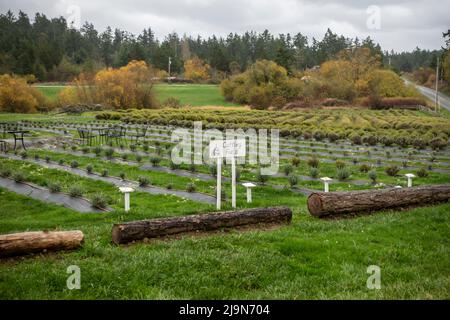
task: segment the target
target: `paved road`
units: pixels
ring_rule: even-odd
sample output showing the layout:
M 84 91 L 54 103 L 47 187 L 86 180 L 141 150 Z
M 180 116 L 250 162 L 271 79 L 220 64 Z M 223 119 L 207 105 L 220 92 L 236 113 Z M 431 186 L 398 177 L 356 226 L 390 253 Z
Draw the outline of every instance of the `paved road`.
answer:
M 405 82 L 409 84 L 413 84 L 424 96 L 428 98 L 432 101 L 434 102 L 435 100 L 435 90 L 413 83 L 405 79 Z M 441 93 L 439 93 L 439 98 L 440 106 L 448 110 L 450 110 L 450 97 L 447 96 Z

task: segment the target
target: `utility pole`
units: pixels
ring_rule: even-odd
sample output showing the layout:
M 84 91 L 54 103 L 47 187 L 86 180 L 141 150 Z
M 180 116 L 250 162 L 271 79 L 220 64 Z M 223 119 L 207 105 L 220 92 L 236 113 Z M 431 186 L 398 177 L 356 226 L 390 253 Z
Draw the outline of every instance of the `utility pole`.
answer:
M 438 112 L 439 104 L 438 88 L 439 76 L 439 56 L 437 59 L 436 74 L 436 78 L 435 83 L 436 81 L 435 92 L 435 111 Z
M 170 78 L 171 70 L 171 65 L 172 61 L 171 63 L 171 58 L 169 55 L 168 62 L 168 75 Z
M 171 58 L 169 55 L 168 62 L 168 80 L 167 78 L 169 85 L 171 82 L 170 78 L 171 70 L 171 66 L 172 60 L 171 62 Z

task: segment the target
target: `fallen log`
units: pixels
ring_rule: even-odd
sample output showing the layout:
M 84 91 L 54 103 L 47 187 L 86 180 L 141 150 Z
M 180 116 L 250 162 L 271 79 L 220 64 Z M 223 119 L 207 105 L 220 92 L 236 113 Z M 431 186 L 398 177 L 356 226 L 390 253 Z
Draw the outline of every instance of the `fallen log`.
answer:
M 325 193 L 323 192 L 313 193 L 308 197 L 307 206 L 311 215 L 319 217 L 366 212 L 371 212 L 386 209 L 417 206 L 442 202 L 448 202 L 450 198 L 450 185 L 431 185 L 429 186 L 423 186 L 407 188 L 395 188 L 376 190 L 371 190 L 344 192 L 331 192 Z
M 289 223 L 292 218 L 292 211 L 287 207 L 274 207 L 270 208 L 258 208 L 235 211 L 224 212 L 177 217 L 137 221 L 119 224 L 115 224 L 112 229 L 112 241 L 117 244 L 122 244 L 147 238 L 153 238 L 195 231 L 209 231 L 224 228 L 258 224 Z
M 81 247 L 84 241 L 84 236 L 82 231 L 75 230 L 77 231 L 68 231 L 48 232 L 44 231 L 28 232 L 0 235 L 0 258 L 26 254 L 47 251 L 72 250 Z

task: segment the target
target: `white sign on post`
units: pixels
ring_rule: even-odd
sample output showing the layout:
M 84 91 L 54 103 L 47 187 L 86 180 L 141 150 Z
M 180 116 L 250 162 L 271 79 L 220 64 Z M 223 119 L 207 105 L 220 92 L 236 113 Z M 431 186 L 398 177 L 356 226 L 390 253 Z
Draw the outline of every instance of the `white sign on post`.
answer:
M 221 200 L 221 166 L 223 158 L 227 159 L 230 158 L 232 162 L 232 207 L 236 209 L 236 157 L 246 157 L 246 139 L 234 139 L 232 140 L 214 140 L 210 142 L 209 149 L 209 155 L 211 159 L 217 159 L 217 209 L 220 210 Z
M 209 147 L 209 152 L 210 158 L 216 159 L 221 158 L 227 158 L 246 157 L 246 139 L 236 139 L 234 140 L 211 140 Z

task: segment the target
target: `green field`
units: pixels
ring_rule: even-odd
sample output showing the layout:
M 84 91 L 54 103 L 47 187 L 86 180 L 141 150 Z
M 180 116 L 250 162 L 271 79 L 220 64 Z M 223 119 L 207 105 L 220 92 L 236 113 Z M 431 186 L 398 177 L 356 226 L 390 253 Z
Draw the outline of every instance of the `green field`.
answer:
M 38 85 L 40 86 L 35 86 L 39 91 L 43 93 L 45 97 L 52 101 L 56 101 L 59 93 L 66 87 L 64 86 L 49 86 L 41 85 L 43 86 Z
M 179 99 L 182 104 L 196 107 L 203 106 L 237 106 L 237 104 L 225 101 L 220 92 L 219 86 L 215 85 L 193 84 L 174 84 L 170 85 L 166 84 L 157 84 L 155 87 L 156 97 L 161 103 L 171 97 Z M 36 86 L 46 97 L 53 101 L 56 100 L 59 93 L 65 86 Z
M 408 299 L 449 299 L 450 269 L 448 230 L 450 219 L 450 204 L 412 210 L 408 212 L 388 212 L 350 220 L 324 221 L 309 217 L 305 207 L 305 197 L 288 195 L 280 192 L 271 194 L 272 198 L 290 205 L 294 211 L 294 218 L 291 225 L 269 230 L 221 232 L 209 235 L 185 236 L 178 239 L 154 241 L 148 244 L 140 243 L 121 247 L 110 244 L 111 225 L 116 222 L 167 215 L 189 214 L 199 210 L 197 206 L 187 203 L 182 206 L 176 203 L 168 204 L 161 197 L 147 196 L 152 210 L 134 210 L 126 215 L 122 212 L 96 215 L 80 214 L 64 208 L 32 200 L 0 189 L 0 233 L 29 230 L 55 229 L 62 230 L 79 229 L 85 233 L 86 241 L 84 247 L 76 252 L 41 255 L 23 259 L 0 262 L 0 299 L 204 299 L 357 299 L 361 298 Z M 379 265 L 382 273 L 382 290 L 369 290 L 366 286 L 368 265 Z M 81 290 L 66 289 L 67 268 L 70 264 L 81 267 Z
M 157 99 L 162 102 L 168 98 L 173 97 L 179 99 L 181 103 L 196 107 L 201 106 L 235 106 L 238 104 L 225 101 L 225 100 L 221 94 L 218 85 L 189 84 L 185 85 L 173 84 L 175 85 L 159 84 L 155 86 Z
M 132 194 L 130 212 L 123 212 L 123 197 L 115 185 L 62 170 L 62 163 L 69 169 L 74 161 L 80 170 L 91 166 L 97 175 L 106 169 L 109 177 L 124 176 L 131 181 L 146 177 L 152 186 L 184 191 L 189 183 L 195 183 L 197 192 L 214 195 L 215 181 L 177 175 L 176 171 L 164 172 L 140 169 L 140 165 L 150 163 L 157 146 L 162 149 L 160 167 L 169 167 L 170 142 L 153 141 L 153 133 L 164 134 L 167 128 L 152 126 L 148 151 L 140 144 L 133 152 L 130 141 L 115 151 L 109 159 L 104 157 L 109 147 L 104 145 L 99 156 L 91 157 L 95 147 L 78 146 L 68 137 L 59 137 L 67 143 L 65 151 L 55 140 L 50 147 L 31 146 L 21 160 L 0 157 L 0 176 L 22 174 L 27 182 L 46 188 L 55 183 L 66 193 L 75 185 L 87 200 L 101 192 L 112 212 L 96 214 L 82 214 L 63 207 L 31 199 L 0 188 L 0 234 L 39 230 L 82 230 L 86 241 L 80 251 L 37 254 L 27 257 L 0 260 L 0 299 L 297 299 L 450 299 L 450 242 L 448 236 L 450 221 L 450 204 L 443 204 L 402 211 L 388 211 L 347 219 L 323 220 L 310 216 L 306 204 L 307 197 L 289 186 L 287 175 L 272 177 L 262 185 L 253 170 L 257 166 L 240 166 L 240 182 L 252 181 L 258 184 L 253 193 L 253 203 L 246 204 L 245 189 L 239 182 L 237 192 L 237 208 L 262 207 L 285 205 L 293 210 L 292 224 L 275 227 L 258 227 L 245 230 L 222 230 L 211 233 L 192 234 L 119 246 L 111 242 L 111 225 L 119 222 L 214 212 L 214 205 L 166 195 L 152 195 L 140 190 Z M 181 111 L 169 110 L 137 112 L 136 117 L 165 119 L 193 121 L 196 117 L 214 125 L 237 123 L 244 128 L 249 125 L 292 125 L 292 130 L 301 125 L 320 128 L 321 121 L 359 132 L 363 127 L 381 132 L 385 130 L 416 130 L 425 135 L 430 130 L 445 131 L 449 120 L 413 111 L 377 111 L 321 110 L 316 113 L 275 113 L 200 110 L 194 108 Z M 413 185 L 444 184 L 449 182 L 449 173 L 439 173 L 437 169 L 448 169 L 449 156 L 446 150 L 435 151 L 396 147 L 351 145 L 342 141 L 335 142 L 298 140 L 299 144 L 289 153 L 308 152 L 311 157 L 318 156 L 320 174 L 335 178 L 337 163 L 324 161 L 336 158 L 345 162 L 352 179 L 368 179 L 368 173 L 359 171 L 361 163 L 369 163 L 378 174 L 377 182 L 406 187 L 405 173 L 417 170 L 401 167 L 402 162 L 393 158 L 407 159 L 409 164 L 422 167 L 430 163 L 427 159 L 434 157 L 433 170 L 429 170 L 427 177 L 416 177 Z M 42 124 L 29 130 L 33 138 L 51 138 L 58 133 L 44 131 L 65 124 L 83 125 L 94 119 L 94 112 L 79 116 L 0 114 L 0 121 L 34 120 Z M 351 181 L 335 179 L 329 191 L 342 191 L 378 188 L 373 184 L 354 185 Z M 77 265 L 81 270 L 81 290 L 67 290 L 67 267 Z M 372 265 L 381 267 L 381 290 L 367 289 L 367 268 Z M 376 158 L 369 158 L 353 164 L 353 157 L 361 148 L 384 157 L 381 167 L 375 167 Z M 322 181 L 299 180 L 298 187 L 322 190 Z M 303 159 L 299 166 L 291 168 L 294 175 L 310 175 L 311 169 Z M 392 162 L 402 168 L 396 176 L 388 176 L 384 170 Z M 228 200 L 223 209 L 230 210 L 230 181 L 223 181 Z M 211 174 L 209 165 L 196 166 L 196 173 Z M 53 164 L 60 164 L 58 168 L 47 168 L 44 161 L 34 159 L 46 159 Z M 281 158 L 281 173 L 291 161 Z M 135 165 L 119 161 L 124 153 Z M 138 165 L 137 151 L 147 153 Z M 229 166 L 224 166 L 224 177 L 230 177 Z M 68 130 L 76 135 L 76 128 L 69 125 Z M 180 169 L 189 170 L 189 165 L 182 165 Z M 407 125 L 414 122 L 414 128 Z

